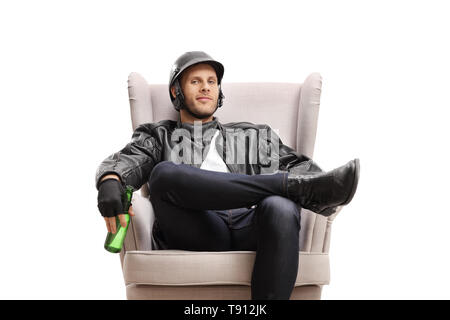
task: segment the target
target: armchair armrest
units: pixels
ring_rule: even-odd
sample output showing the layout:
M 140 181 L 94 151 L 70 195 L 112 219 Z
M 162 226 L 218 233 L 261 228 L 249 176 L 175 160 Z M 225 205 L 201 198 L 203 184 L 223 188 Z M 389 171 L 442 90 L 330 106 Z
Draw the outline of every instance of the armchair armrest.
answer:
M 334 214 L 327 217 L 317 214 L 309 210 L 301 208 L 301 218 L 300 241 L 300 251 L 309 252 L 315 252 L 328 253 L 330 244 L 332 222 L 342 209 L 342 206 L 339 206 Z
M 151 241 L 151 236 L 154 219 L 154 211 L 149 198 L 141 195 L 139 191 L 133 192 L 132 205 L 135 216 L 131 218 L 130 223 L 126 237 L 124 241 L 124 251 L 129 251 L 136 250 L 147 251 L 152 250 Z

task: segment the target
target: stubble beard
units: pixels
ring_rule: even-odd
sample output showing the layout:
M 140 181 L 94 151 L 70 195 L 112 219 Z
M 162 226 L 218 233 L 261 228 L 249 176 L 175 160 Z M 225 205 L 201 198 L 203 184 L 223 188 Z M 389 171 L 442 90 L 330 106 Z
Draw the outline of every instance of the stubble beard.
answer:
M 189 106 L 185 104 L 185 108 L 188 113 L 192 116 L 199 119 L 205 119 L 212 116 L 216 111 L 218 107 L 218 103 L 216 103 L 216 107 L 215 108 L 212 112 L 205 114 L 199 114 L 193 111 L 192 110 Z

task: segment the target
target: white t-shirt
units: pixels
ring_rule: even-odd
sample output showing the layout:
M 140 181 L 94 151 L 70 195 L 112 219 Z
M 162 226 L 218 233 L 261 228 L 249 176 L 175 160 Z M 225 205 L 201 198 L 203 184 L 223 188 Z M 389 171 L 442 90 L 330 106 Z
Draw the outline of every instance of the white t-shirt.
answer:
M 210 170 L 211 171 L 225 172 L 230 172 L 228 168 L 223 160 L 220 156 L 216 149 L 215 144 L 216 137 L 218 136 L 219 132 L 217 129 L 211 141 L 210 148 L 209 147 L 208 153 L 205 159 L 201 165 L 200 169 Z M 255 205 L 254 205 L 250 208 L 254 208 L 257 206 Z
M 215 141 L 220 131 L 216 129 L 216 131 L 214 135 L 211 140 L 210 145 L 207 156 L 206 157 L 200 167 L 200 169 L 222 172 L 230 172 L 228 168 L 223 160 L 217 151 L 215 145 Z

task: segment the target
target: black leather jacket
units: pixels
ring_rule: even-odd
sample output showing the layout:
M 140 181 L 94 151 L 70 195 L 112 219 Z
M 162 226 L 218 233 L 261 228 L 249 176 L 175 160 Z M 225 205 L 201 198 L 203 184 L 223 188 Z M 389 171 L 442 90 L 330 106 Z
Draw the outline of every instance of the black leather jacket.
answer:
M 132 140 L 121 150 L 107 157 L 98 167 L 95 178 L 96 188 L 98 189 L 100 179 L 105 175 L 112 173 L 117 174 L 124 185 L 130 185 L 136 190 L 148 181 L 153 168 L 157 163 L 166 160 L 173 160 L 173 154 L 184 154 L 184 151 L 178 152 L 181 142 L 191 146 L 194 150 L 189 161 L 184 158 L 180 162 L 187 163 L 199 167 L 207 153 L 212 136 L 211 132 L 216 131 L 208 129 L 218 129 L 220 133 L 216 139 L 215 148 L 224 161 L 230 172 L 252 175 L 256 174 L 273 173 L 277 171 L 289 171 L 290 168 L 310 159 L 306 156 L 296 152 L 291 148 L 283 144 L 280 138 L 267 124 L 253 124 L 249 122 L 236 122 L 221 124 L 216 116 L 212 121 L 202 124 L 201 128 L 203 139 L 200 143 L 193 137 L 195 128 L 193 124 L 170 120 L 163 120 L 156 123 L 146 123 L 137 127 L 132 136 Z M 195 162 L 195 152 L 199 161 Z

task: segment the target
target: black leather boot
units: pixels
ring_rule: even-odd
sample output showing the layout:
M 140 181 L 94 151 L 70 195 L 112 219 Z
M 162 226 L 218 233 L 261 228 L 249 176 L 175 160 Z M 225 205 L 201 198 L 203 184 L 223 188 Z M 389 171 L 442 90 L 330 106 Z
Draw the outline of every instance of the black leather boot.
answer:
M 359 159 L 355 159 L 342 166 L 328 172 L 324 172 L 311 160 L 292 168 L 289 172 L 287 189 L 289 198 L 304 208 L 325 216 L 328 216 L 336 212 L 336 207 L 347 204 L 352 200 L 358 185 L 360 167 L 359 163 Z

